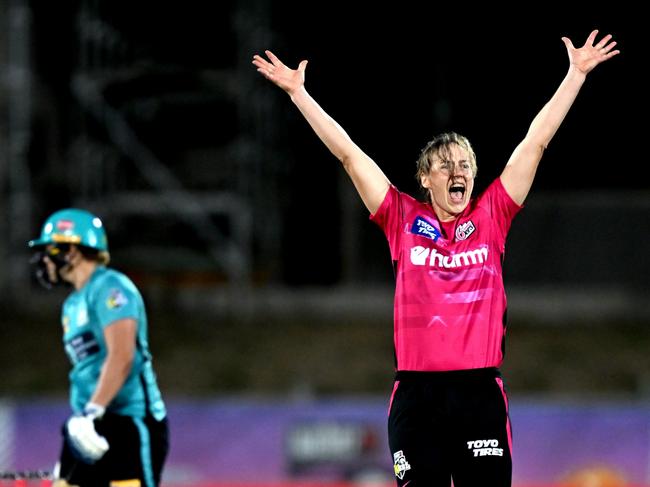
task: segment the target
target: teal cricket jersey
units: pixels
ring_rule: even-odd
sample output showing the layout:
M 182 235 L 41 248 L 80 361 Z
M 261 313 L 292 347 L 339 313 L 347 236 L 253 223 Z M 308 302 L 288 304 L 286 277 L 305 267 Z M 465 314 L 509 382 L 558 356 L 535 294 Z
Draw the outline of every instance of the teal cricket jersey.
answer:
M 70 375 L 70 402 L 74 412 L 81 413 L 95 390 L 107 351 L 103 330 L 117 320 L 130 318 L 137 322 L 135 355 L 131 371 L 121 389 L 107 407 L 107 411 L 122 415 L 143 418 L 149 413 L 158 421 L 165 417 L 166 411 L 157 383 L 148 346 L 146 313 L 142 296 L 132 281 L 125 275 L 115 270 L 100 265 L 82 288 L 71 293 L 64 302 L 62 312 L 63 340 L 66 352 L 72 364 Z

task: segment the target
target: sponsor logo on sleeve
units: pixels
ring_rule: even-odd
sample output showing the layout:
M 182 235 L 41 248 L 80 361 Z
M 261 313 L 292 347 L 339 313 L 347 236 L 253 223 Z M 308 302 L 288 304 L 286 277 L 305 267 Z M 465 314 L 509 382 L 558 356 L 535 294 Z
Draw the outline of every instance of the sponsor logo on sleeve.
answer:
M 111 309 L 111 310 L 120 308 L 128 303 L 128 299 L 123 293 L 120 289 L 113 289 L 110 293 L 108 298 L 106 302 L 107 308 Z
M 410 232 L 414 234 L 419 235 L 432 240 L 435 242 L 440 238 L 441 234 L 439 230 L 432 224 L 420 216 L 417 216 L 412 225 Z

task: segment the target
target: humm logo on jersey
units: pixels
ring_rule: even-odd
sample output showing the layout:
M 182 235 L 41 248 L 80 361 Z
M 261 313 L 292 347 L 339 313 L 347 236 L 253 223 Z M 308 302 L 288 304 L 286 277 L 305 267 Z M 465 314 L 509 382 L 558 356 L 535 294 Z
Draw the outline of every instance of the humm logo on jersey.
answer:
M 432 267 L 445 268 L 456 268 L 469 266 L 486 262 L 488 257 L 488 250 L 487 246 L 475 249 L 448 255 L 441 254 L 435 249 L 419 246 L 411 247 L 410 254 L 410 259 L 412 264 L 418 266 L 428 265 Z

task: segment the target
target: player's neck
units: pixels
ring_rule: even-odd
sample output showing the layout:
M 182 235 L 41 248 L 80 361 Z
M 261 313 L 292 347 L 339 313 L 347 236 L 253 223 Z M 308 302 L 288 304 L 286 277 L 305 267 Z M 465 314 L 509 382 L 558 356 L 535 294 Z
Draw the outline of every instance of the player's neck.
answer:
M 75 290 L 80 290 L 88 281 L 98 266 L 98 263 L 90 260 L 82 259 L 72 270 L 68 280 L 74 286 Z

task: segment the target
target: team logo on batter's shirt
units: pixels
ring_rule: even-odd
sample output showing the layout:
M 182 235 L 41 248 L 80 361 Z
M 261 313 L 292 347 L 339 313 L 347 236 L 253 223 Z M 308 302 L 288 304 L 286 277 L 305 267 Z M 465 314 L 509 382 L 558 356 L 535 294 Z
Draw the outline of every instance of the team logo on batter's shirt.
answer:
M 431 239 L 435 242 L 440 238 L 441 234 L 439 230 L 429 222 L 422 217 L 421 216 L 417 216 L 411 228 L 411 233 L 425 237 Z
M 406 471 L 410 470 L 411 468 L 410 464 L 406 460 L 406 459 L 402 450 L 398 451 L 393 454 L 394 460 L 394 470 L 395 474 L 400 480 L 404 478 Z
M 461 241 L 466 239 L 477 229 L 471 220 L 467 221 L 457 226 L 455 233 L 455 237 L 457 241 Z
M 110 294 L 106 302 L 107 307 L 110 309 L 114 309 L 119 308 L 128 303 L 128 299 L 127 298 L 120 289 L 113 289 Z

